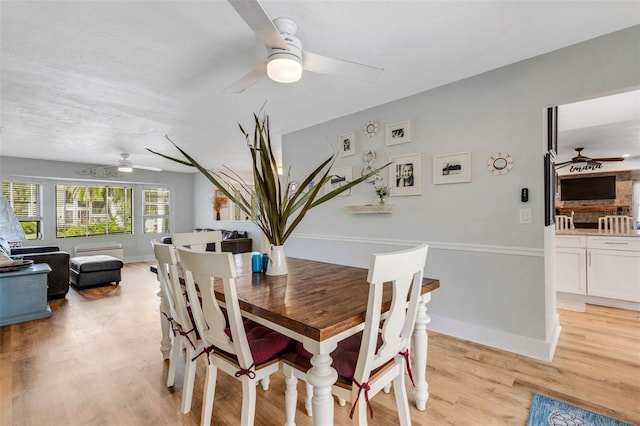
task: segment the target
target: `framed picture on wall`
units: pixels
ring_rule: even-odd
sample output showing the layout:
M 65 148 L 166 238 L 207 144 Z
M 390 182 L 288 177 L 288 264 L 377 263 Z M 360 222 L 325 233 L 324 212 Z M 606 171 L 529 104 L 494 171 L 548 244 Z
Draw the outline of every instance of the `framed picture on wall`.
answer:
M 332 170 L 332 175 L 329 182 L 325 184 L 325 194 L 344 185 L 346 183 L 352 181 L 352 167 L 345 167 L 343 168 L 337 168 Z M 340 196 L 351 195 L 351 189 L 349 189 L 338 195 Z
M 461 153 L 433 156 L 433 174 L 434 184 L 441 184 L 462 183 L 471 181 L 471 156 L 470 152 L 463 152 Z
M 344 133 L 339 136 L 339 143 L 338 147 L 339 151 L 339 157 L 344 157 L 356 154 L 355 153 L 355 132 L 350 132 L 348 133 Z
M 386 146 L 400 144 L 410 142 L 411 138 L 410 121 L 405 121 L 399 123 L 391 124 L 386 126 L 386 138 L 385 142 Z
M 400 196 L 421 195 L 421 153 L 416 153 L 402 156 L 390 157 L 389 161 L 393 164 L 388 166 L 389 176 L 390 196 Z

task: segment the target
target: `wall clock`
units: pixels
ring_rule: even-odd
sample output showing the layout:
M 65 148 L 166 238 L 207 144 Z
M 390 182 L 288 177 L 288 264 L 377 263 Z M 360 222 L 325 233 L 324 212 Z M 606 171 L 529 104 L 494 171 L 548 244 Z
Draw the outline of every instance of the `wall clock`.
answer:
M 368 120 L 363 127 L 363 133 L 370 138 L 375 136 L 377 133 L 378 129 L 378 125 L 376 121 Z
M 507 153 L 496 153 L 489 158 L 487 162 L 487 166 L 489 171 L 496 175 L 503 175 L 508 173 L 513 167 L 513 158 Z

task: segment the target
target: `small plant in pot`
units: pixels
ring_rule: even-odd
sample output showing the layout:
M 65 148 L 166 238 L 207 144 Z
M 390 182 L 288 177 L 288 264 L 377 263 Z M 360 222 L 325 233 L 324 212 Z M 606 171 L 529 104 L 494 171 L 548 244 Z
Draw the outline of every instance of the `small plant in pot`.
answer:
M 337 155 L 332 155 L 311 171 L 299 185 L 292 182 L 281 183 L 270 137 L 268 115 L 261 118 L 254 113 L 255 128 L 252 141 L 250 136 L 240 124 L 240 130 L 245 137 L 252 158 L 253 186 L 244 181 L 238 174 L 230 170 L 221 172 L 208 170 L 175 143 L 166 135 L 166 139 L 174 145 L 185 159 L 180 159 L 146 148 L 150 152 L 179 163 L 197 168 L 211 183 L 242 210 L 261 230 L 271 245 L 269 254 L 270 258 L 267 271 L 267 275 L 283 275 L 287 273 L 286 260 L 284 256 L 283 245 L 309 210 L 332 199 L 338 195 L 365 181 L 389 165 L 389 163 L 322 195 L 321 191 L 334 175 L 330 172 Z M 311 182 L 316 183 L 309 188 Z

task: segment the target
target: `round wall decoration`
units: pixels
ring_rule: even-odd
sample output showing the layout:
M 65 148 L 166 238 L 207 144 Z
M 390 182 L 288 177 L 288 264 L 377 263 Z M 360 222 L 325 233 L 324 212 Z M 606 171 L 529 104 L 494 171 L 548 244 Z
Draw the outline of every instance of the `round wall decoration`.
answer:
M 496 153 L 489 158 L 487 162 L 487 166 L 489 171 L 496 175 L 503 175 L 508 173 L 513 167 L 513 158 L 507 153 Z
M 378 130 L 378 125 L 376 121 L 368 120 L 363 127 L 363 133 L 370 138 L 376 135 Z

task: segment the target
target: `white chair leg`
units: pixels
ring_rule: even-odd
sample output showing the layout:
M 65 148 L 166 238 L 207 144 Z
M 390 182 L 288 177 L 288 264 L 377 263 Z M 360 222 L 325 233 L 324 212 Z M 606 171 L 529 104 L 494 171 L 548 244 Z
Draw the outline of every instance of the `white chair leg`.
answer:
M 256 397 L 256 384 L 247 378 L 243 378 L 242 382 L 243 394 L 241 421 L 241 426 L 253 426 L 255 417 Z
M 383 392 L 388 394 L 389 392 L 390 394 L 391 388 L 391 383 L 389 383 L 383 388 Z
M 207 366 L 207 370 L 205 380 L 203 394 L 203 398 L 201 420 L 201 426 L 209 426 L 211 423 L 212 413 L 215 395 L 215 391 L 217 376 L 217 369 L 215 365 L 211 364 Z
M 269 389 L 270 381 L 270 376 L 267 376 L 260 380 L 260 382 L 264 391 L 266 391 Z
M 173 336 L 171 349 L 169 357 L 169 366 L 166 385 L 170 387 L 174 386 L 177 365 L 179 361 L 179 356 L 181 352 L 181 339 Z
M 197 360 L 192 362 L 192 359 L 195 355 L 195 351 L 192 347 L 188 346 L 185 352 L 185 365 L 183 387 L 182 393 L 181 410 L 183 414 L 190 412 L 191 408 L 194 384 L 197 365 Z
M 297 401 L 297 383 L 298 379 L 295 377 L 291 368 L 285 365 L 283 368 L 283 372 L 285 376 L 285 407 L 286 421 L 285 426 L 295 426 L 295 416 Z
M 313 386 L 309 383 L 305 381 L 306 395 L 305 406 L 308 416 L 311 417 L 313 416 L 312 400 L 313 396 Z
M 394 392 L 395 396 L 400 426 L 411 426 L 410 412 L 407 393 L 405 385 L 404 368 L 402 366 L 400 372 L 393 381 Z

